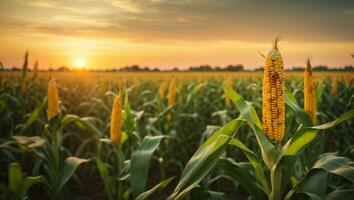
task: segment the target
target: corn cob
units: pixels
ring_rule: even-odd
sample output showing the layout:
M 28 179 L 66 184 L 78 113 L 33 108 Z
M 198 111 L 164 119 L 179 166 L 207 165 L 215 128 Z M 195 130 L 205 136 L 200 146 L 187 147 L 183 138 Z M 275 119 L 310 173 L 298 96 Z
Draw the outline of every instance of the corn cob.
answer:
M 312 79 L 313 79 L 312 73 L 311 66 L 309 59 L 307 61 L 307 65 L 305 69 L 304 76 L 304 108 L 305 110 L 309 115 L 313 124 L 316 124 L 316 93 L 315 86 Z
M 159 96 L 162 100 L 164 98 L 166 90 L 166 86 L 167 86 L 166 82 L 162 82 L 159 88 Z
M 263 87 L 262 117 L 262 124 L 263 130 L 270 140 L 274 141 L 279 141 L 283 139 L 285 128 L 285 112 L 284 89 L 284 76 L 283 63 L 281 55 L 277 47 L 278 38 L 276 38 L 273 48 L 269 53 L 266 59 L 264 70 Z
M 227 94 L 225 97 L 225 103 L 227 108 L 230 108 L 231 104 L 231 101 L 229 96 Z M 227 79 L 225 83 L 227 87 L 232 87 L 232 81 L 229 77 L 229 79 Z
M 122 106 L 121 99 L 120 95 L 117 95 L 114 100 L 113 107 L 112 106 L 111 121 L 110 136 L 113 143 L 118 144 L 119 144 L 121 140 L 122 130 L 121 131 L 122 123 Z
M 52 119 L 52 118 L 58 114 L 59 114 L 59 99 L 57 86 L 55 81 L 54 80 L 50 80 L 49 82 L 48 89 L 47 93 L 48 92 L 47 96 L 48 100 L 48 107 L 47 116 L 48 120 Z
M 176 85 L 174 79 L 170 82 L 169 89 L 168 103 L 168 107 L 169 107 L 175 104 L 175 99 Z M 172 119 L 172 112 L 168 112 L 167 115 L 168 122 L 169 121 L 173 120 Z

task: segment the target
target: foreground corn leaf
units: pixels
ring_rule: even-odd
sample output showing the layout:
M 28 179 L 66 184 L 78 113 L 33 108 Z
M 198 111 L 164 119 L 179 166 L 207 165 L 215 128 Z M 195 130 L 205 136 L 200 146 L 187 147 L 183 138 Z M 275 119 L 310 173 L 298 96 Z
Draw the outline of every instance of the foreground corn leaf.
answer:
M 277 153 L 275 147 L 262 131 L 262 126 L 260 121 L 255 110 L 251 104 L 243 99 L 243 97 L 232 89 L 232 88 L 225 86 L 224 85 L 224 90 L 225 92 L 231 99 L 240 113 L 241 116 L 245 119 L 248 124 L 253 130 L 254 133 L 256 137 L 261 150 L 263 159 L 268 168 L 272 168 L 276 161 Z
M 289 139 L 282 149 L 281 156 L 279 156 L 278 160 L 275 166 L 273 167 L 272 172 L 273 181 L 272 182 L 272 187 L 281 187 L 277 189 L 277 195 L 282 195 L 278 193 L 283 190 L 286 185 L 286 183 L 292 172 L 294 164 L 298 158 L 305 149 L 316 137 L 320 130 L 323 130 L 331 128 L 341 123 L 354 117 L 354 109 L 341 116 L 337 119 L 331 122 L 321 125 L 313 127 L 305 127 L 301 125 L 293 137 Z
M 291 198 L 291 200 L 298 200 L 299 198 L 299 200 L 303 199 L 312 200 L 322 200 L 322 198 L 316 194 L 308 192 L 297 192 L 299 193 L 295 193 Z M 285 198 L 287 199 L 285 200 L 290 200 L 290 199 Z
M 226 147 L 231 138 L 223 137 L 225 136 L 234 137 L 237 132 L 238 128 L 242 125 L 243 120 L 239 119 L 235 119 L 230 122 L 221 128 L 216 132 L 206 141 L 200 147 L 189 161 L 184 169 L 180 180 L 177 186 L 174 191 L 169 197 L 168 199 L 181 199 L 190 191 L 194 188 L 198 186 L 199 182 L 212 170 L 220 156 L 224 153 Z
M 338 175 L 346 179 L 352 183 L 354 183 L 354 168 L 353 164 L 354 164 L 351 160 L 345 157 L 342 157 L 329 155 L 329 156 L 324 157 L 319 160 L 314 164 L 313 169 L 321 169 L 326 171 L 330 173 Z
M 225 173 L 233 179 L 239 182 L 240 186 L 241 184 L 245 190 L 251 195 L 253 199 L 258 200 L 266 199 L 267 197 L 266 193 L 262 190 L 262 188 L 248 172 L 240 167 L 239 167 L 237 163 L 230 159 L 222 158 L 218 160 L 218 167 L 222 169 Z
M 154 151 L 159 147 L 160 141 L 165 137 L 163 136 L 145 136 L 140 147 L 132 153 L 131 162 L 131 170 L 130 175 L 131 173 L 130 179 L 133 195 L 136 196 L 145 191 L 146 184 L 147 182 L 148 172 L 150 165 L 150 160 Z
M 331 122 L 317 126 L 311 127 L 300 127 L 293 137 L 284 145 L 283 151 L 285 156 L 300 154 L 309 143 L 314 140 L 318 132 L 321 130 L 332 128 L 337 125 L 354 117 L 354 110 L 352 110 L 344 114 L 337 119 Z
M 325 199 L 328 200 L 342 200 L 348 198 L 349 198 L 353 199 L 354 195 L 354 190 L 352 189 L 338 189 L 328 194 Z
M 232 138 L 229 144 L 237 147 L 241 149 L 241 150 L 245 155 L 253 167 L 255 171 L 256 178 L 261 186 L 262 186 L 263 190 L 268 194 L 270 193 L 269 183 L 267 181 L 263 171 L 262 164 L 261 160 L 258 158 L 256 154 L 252 151 L 245 145 L 239 140 L 235 138 Z
M 149 190 L 146 191 L 135 198 L 135 200 L 144 200 L 149 198 L 151 194 L 152 195 L 155 192 L 159 190 L 163 189 L 176 177 L 172 177 L 162 181 Z
M 326 171 L 322 170 L 311 170 L 301 182 L 300 181 L 297 187 L 296 186 L 296 190 L 295 194 L 297 193 L 306 192 L 304 193 L 315 194 L 322 199 L 323 199 L 326 193 L 327 179 L 328 174 Z
M 343 157 L 329 155 L 323 157 L 316 162 L 312 168 L 306 175 L 295 187 L 295 188 L 288 193 L 286 199 L 295 199 L 299 196 L 307 195 L 312 199 L 316 199 L 315 194 L 321 199 L 327 198 L 326 195 L 327 178 L 329 173 L 340 176 L 352 183 L 354 183 L 354 168 L 350 159 Z M 328 194 L 328 196 L 333 196 L 337 193 L 331 193 L 333 194 Z M 353 189 L 351 192 L 353 193 Z
M 222 200 L 226 199 L 224 197 L 224 193 L 220 192 L 213 191 L 209 190 L 208 192 L 209 198 L 211 200 Z

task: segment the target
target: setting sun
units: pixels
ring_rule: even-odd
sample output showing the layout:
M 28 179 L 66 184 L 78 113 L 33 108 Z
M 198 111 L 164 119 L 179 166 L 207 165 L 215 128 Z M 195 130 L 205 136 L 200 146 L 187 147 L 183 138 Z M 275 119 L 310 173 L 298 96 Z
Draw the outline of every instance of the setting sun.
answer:
M 86 64 L 86 60 L 85 60 L 81 58 L 77 58 L 74 62 L 74 65 L 76 69 L 81 69 L 85 68 Z

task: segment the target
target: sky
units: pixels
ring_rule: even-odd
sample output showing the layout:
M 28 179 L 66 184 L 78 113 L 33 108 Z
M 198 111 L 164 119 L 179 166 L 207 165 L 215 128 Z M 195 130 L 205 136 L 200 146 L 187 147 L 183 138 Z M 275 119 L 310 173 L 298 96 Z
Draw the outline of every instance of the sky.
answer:
M 169 69 L 177 66 L 183 68 L 205 64 L 216 66 L 225 66 L 229 64 L 242 64 L 249 69 L 263 65 L 264 61 L 259 52 L 265 54 L 269 51 L 276 36 L 280 35 L 282 39 L 279 45 L 286 68 L 294 66 L 304 66 L 307 56 L 311 59 L 313 65 L 322 65 L 335 66 L 354 65 L 354 58 L 350 55 L 354 54 L 354 0 L 165 0 L 0 0 L 0 61 L 6 66 L 21 66 L 25 51 L 29 50 L 31 63 L 38 59 L 39 68 L 64 66 L 75 67 L 75 63 L 85 63 L 87 68 L 102 69 L 137 64 L 141 66 L 158 67 L 162 69 Z

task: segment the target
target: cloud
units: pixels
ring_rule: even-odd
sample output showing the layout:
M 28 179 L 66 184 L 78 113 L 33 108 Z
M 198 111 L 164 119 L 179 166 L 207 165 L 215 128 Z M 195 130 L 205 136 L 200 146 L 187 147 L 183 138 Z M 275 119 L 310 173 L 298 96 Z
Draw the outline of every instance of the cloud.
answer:
M 260 0 L 239 1 L 235 0 L 196 0 L 192 1 L 186 0 L 173 1 L 167 0 L 104 0 L 100 1 L 90 0 L 63 0 L 59 1 L 53 0 L 10 0 L 1 2 L 1 21 L 0 30 L 10 27 L 49 34 L 76 35 L 95 35 L 99 37 L 127 38 L 131 40 L 152 42 L 161 41 L 190 41 L 235 40 L 257 42 L 269 41 L 280 33 L 289 41 L 335 42 L 354 41 L 354 0 L 333 1 L 329 0 L 315 1 L 299 0 L 295 1 L 285 0 L 264 1 Z

